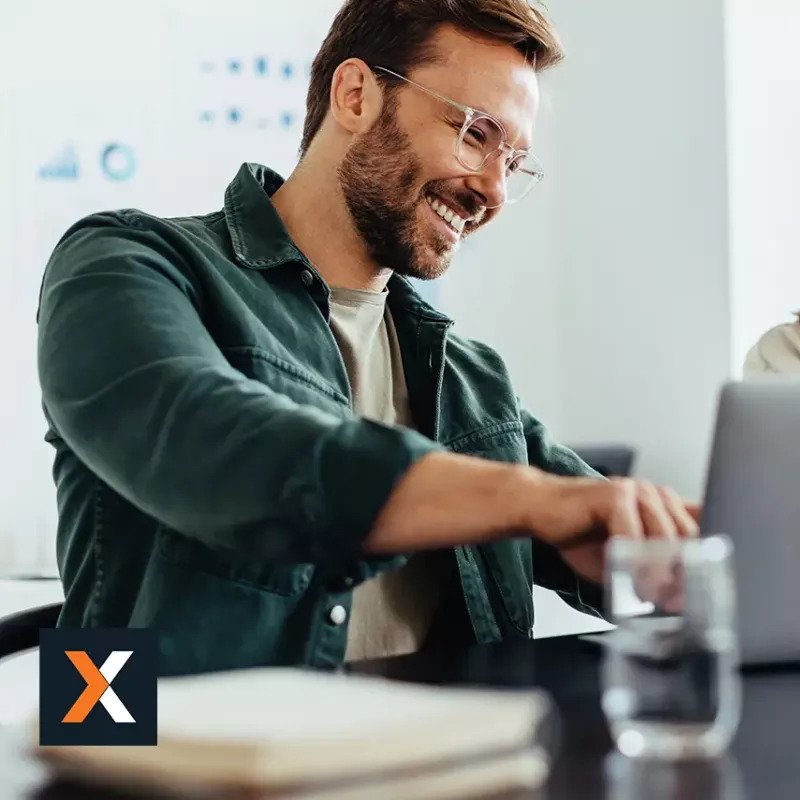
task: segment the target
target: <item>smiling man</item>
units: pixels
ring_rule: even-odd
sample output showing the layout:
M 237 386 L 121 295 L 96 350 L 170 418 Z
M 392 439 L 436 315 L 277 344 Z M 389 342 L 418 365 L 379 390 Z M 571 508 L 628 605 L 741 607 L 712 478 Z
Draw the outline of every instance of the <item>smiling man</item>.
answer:
M 460 243 L 533 188 L 543 175 L 531 149 L 538 102 L 537 74 L 561 59 L 559 42 L 547 19 L 523 0 L 351 0 L 342 7 L 313 65 L 301 161 L 287 181 L 256 163 L 243 165 L 226 190 L 223 210 L 196 218 L 162 219 L 134 210 L 94 214 L 73 226 L 58 245 L 46 269 L 39 311 L 39 370 L 59 503 L 58 559 L 66 596 L 61 626 L 150 627 L 159 630 L 163 675 L 264 664 L 339 665 L 342 661 L 412 652 L 420 647 L 531 636 L 533 582 L 548 586 L 581 610 L 600 608 L 604 536 L 678 536 L 696 533 L 694 518 L 674 492 L 642 482 L 601 480 L 569 450 L 552 442 L 544 426 L 520 405 L 502 358 L 484 345 L 451 334 L 451 321 L 421 300 L 405 277 L 435 279 L 449 268 Z

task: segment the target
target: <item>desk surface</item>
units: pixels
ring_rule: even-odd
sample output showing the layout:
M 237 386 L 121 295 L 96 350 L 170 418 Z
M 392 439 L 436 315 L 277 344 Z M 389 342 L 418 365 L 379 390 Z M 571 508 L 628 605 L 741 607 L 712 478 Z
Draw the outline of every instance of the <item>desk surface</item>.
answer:
M 599 657 L 594 646 L 573 637 L 559 639 L 507 642 L 448 653 L 429 653 L 361 664 L 351 671 L 437 685 L 538 686 L 549 691 L 559 708 L 563 725 L 563 742 L 552 776 L 540 800 L 694 800 L 796 800 L 800 793 L 800 672 L 746 675 L 742 723 L 730 754 L 720 764 L 641 767 L 613 755 L 600 707 Z M 98 793 L 77 786 L 47 785 L 36 764 L 19 756 L 9 735 L 0 733 L 0 771 L 4 796 L 12 800 L 35 797 L 50 800 L 111 797 L 108 792 Z

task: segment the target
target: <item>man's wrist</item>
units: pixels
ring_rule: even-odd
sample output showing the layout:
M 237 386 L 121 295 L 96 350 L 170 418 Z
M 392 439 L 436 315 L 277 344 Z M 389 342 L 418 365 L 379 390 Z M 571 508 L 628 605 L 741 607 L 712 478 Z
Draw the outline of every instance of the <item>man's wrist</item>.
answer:
M 538 503 L 538 499 L 547 477 L 542 471 L 536 468 L 518 464 L 508 464 L 507 473 L 504 477 L 500 507 L 504 508 L 508 516 L 508 524 L 509 528 L 523 532 L 527 535 L 534 535 L 535 531 L 533 524 L 534 516 L 533 512 Z

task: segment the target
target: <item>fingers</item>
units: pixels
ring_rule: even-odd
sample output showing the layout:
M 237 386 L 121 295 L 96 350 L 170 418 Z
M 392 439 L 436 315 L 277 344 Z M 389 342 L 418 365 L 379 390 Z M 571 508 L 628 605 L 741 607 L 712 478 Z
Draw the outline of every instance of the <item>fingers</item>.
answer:
M 628 479 L 614 479 L 606 486 L 609 493 L 609 507 L 605 517 L 610 536 L 621 536 L 629 538 L 659 538 L 672 539 L 697 537 L 699 530 L 694 514 L 674 491 L 668 488 L 656 486 L 650 482 Z
M 623 531 L 621 535 L 638 538 L 643 537 L 677 542 L 682 538 L 692 538 L 698 535 L 698 525 L 686 505 L 674 491 L 645 481 L 628 480 L 614 491 L 625 496 L 626 508 L 632 503 L 641 523 L 632 533 Z M 634 586 L 639 598 L 654 603 L 656 607 L 668 614 L 681 613 L 684 601 L 684 580 L 680 560 L 674 557 L 677 552 L 669 548 L 651 552 L 643 551 L 641 563 L 634 569 Z
M 643 521 L 639 512 L 638 503 L 638 490 L 635 482 L 630 480 L 612 480 L 608 485 L 607 489 L 610 493 L 610 507 L 607 513 L 606 524 L 610 535 L 631 538 L 643 538 L 644 534 Z
M 678 613 L 682 610 L 684 599 L 684 573 L 679 561 L 658 559 L 644 560 L 634 568 L 632 573 L 634 590 L 639 600 L 650 602 L 660 609 L 671 614 Z
M 648 537 L 657 538 L 678 539 L 678 526 L 668 506 L 665 502 L 663 492 L 650 482 L 640 482 L 638 486 L 638 501 L 644 529 Z
M 683 501 L 683 504 L 688 513 L 689 513 L 696 523 L 700 523 L 703 511 L 703 506 L 698 503 L 692 503 Z
M 658 491 L 667 510 L 676 524 L 679 535 L 686 538 L 696 538 L 699 534 L 699 526 L 698 522 L 700 513 L 698 506 L 691 506 L 686 504 L 671 488 L 659 487 Z

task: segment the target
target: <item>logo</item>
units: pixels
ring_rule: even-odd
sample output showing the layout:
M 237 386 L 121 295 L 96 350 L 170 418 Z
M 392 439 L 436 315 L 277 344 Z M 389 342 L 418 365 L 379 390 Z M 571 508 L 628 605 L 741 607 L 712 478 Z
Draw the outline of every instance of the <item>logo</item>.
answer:
M 100 163 L 104 175 L 110 180 L 120 182 L 130 179 L 134 174 L 136 167 L 136 161 L 132 150 L 129 146 L 119 143 L 111 143 L 104 148 L 101 154 Z
M 67 145 L 49 161 L 41 166 L 38 171 L 39 178 L 43 180 L 77 180 L 79 176 L 79 167 L 78 158 L 73 145 Z
M 44 629 L 40 633 L 40 700 L 39 741 L 42 746 L 67 745 L 157 745 L 157 640 L 155 631 L 140 629 L 59 629 Z

